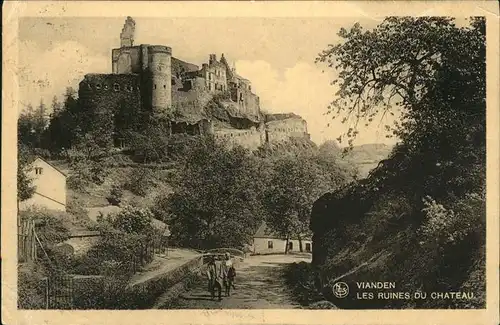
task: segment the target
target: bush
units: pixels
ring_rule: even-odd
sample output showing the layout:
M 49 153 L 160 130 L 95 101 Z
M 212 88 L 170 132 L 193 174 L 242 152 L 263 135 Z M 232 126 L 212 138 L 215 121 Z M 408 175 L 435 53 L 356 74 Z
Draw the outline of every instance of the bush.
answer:
M 109 195 L 106 198 L 107 200 L 111 205 L 118 206 L 121 202 L 123 194 L 123 190 L 119 187 L 115 185 L 111 188 Z
M 143 234 L 147 234 L 151 232 L 153 214 L 147 209 L 139 208 L 135 208 L 130 206 L 126 206 L 123 210 L 116 214 L 110 216 L 110 222 L 113 227 L 118 230 L 128 233 Z
M 153 186 L 154 182 L 154 176 L 155 176 L 154 172 L 147 168 L 134 168 L 129 176 L 129 180 L 126 184 L 126 188 L 134 194 L 141 196 L 145 196 L 148 192 L 149 189 Z
M 313 267 L 309 263 L 303 262 L 290 264 L 285 270 L 285 282 L 292 291 L 294 299 L 302 305 L 308 306 L 317 302 L 323 300 L 322 293 L 315 288 Z
M 43 274 L 42 274 L 32 267 L 28 269 L 21 269 L 21 267 L 18 267 L 18 309 L 45 309 L 45 288 L 41 285 L 42 281 Z
M 70 149 L 67 156 L 71 172 L 71 174 L 68 178 L 68 186 L 72 189 L 79 190 L 83 190 L 92 183 L 99 185 L 103 184 L 108 173 L 108 170 L 104 166 L 97 156 L 92 159 L 87 155 L 80 151 L 74 149 Z

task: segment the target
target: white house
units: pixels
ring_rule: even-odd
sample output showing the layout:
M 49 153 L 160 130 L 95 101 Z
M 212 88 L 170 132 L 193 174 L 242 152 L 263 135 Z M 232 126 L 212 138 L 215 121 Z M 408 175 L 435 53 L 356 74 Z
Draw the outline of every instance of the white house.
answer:
M 28 173 L 28 177 L 30 177 L 35 188 L 35 193 L 31 198 L 21 202 L 19 202 L 19 210 L 21 211 L 29 209 L 31 207 L 43 207 L 52 210 L 66 211 L 66 175 L 61 171 L 50 163 L 39 157 L 37 157 L 31 164 L 32 168 Z
M 281 237 L 272 233 L 265 223 L 264 221 L 254 235 L 251 249 L 254 254 L 279 253 L 284 253 L 287 241 Z M 298 238 L 291 238 L 288 242 L 288 252 L 300 252 L 300 244 Z M 304 238 L 301 238 L 302 244 L 303 252 L 312 252 L 312 239 L 308 236 L 304 236 Z

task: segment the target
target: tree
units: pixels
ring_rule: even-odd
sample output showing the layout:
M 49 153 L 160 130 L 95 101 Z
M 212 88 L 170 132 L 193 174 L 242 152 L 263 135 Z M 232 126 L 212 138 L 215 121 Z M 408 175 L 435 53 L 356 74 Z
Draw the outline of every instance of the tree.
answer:
M 174 192 L 169 198 L 168 211 L 171 215 L 170 220 L 166 221 L 172 226 L 172 238 L 182 245 L 199 248 L 232 247 L 241 247 L 249 242 L 262 219 L 260 200 L 261 186 L 258 165 L 245 149 L 237 146 L 229 149 L 211 137 L 201 139 L 191 147 L 185 159 L 183 168 L 179 172 L 179 176 L 175 183 Z
M 274 232 L 287 239 L 286 254 L 289 240 L 293 234 L 299 238 L 300 251 L 302 251 L 302 236 L 309 233 L 309 218 L 313 203 L 324 193 L 332 190 L 345 183 L 349 177 L 346 171 L 332 161 L 326 161 L 317 153 L 312 154 L 307 152 L 300 154 L 293 154 L 281 156 L 275 162 L 264 197 L 265 206 L 268 213 L 268 225 Z
M 30 103 L 20 114 L 18 120 L 18 126 L 17 130 L 18 134 L 18 140 L 23 144 L 27 146 L 33 147 L 36 142 L 35 127 L 35 122 L 33 118 L 34 110 Z
M 343 117 L 343 122 L 352 121 L 352 126 L 346 135 L 342 135 L 338 140 L 348 137 L 350 145 L 358 132 L 358 123 L 363 120 L 367 124 L 371 123 L 378 114 L 395 114 L 395 110 L 401 110 L 403 123 L 387 127 L 394 130 L 394 135 L 401 136 L 414 119 L 417 105 L 436 82 L 436 71 L 450 59 L 468 57 L 477 48 L 469 46 L 472 42 L 477 44 L 474 25 L 470 28 L 456 28 L 452 17 L 387 17 L 376 29 L 366 31 L 357 23 L 348 31 L 342 27 L 338 35 L 345 40 L 342 44 L 332 45 L 321 53 L 316 60 L 340 71 L 338 80 L 333 81 L 339 88 L 335 99 L 328 108 L 328 114 Z
M 49 126 L 47 131 L 50 145 L 49 146 L 53 152 L 59 152 L 70 148 L 75 144 L 79 134 L 81 134 L 81 126 L 79 116 L 81 113 L 80 106 L 76 97 L 76 93 L 72 88 L 68 87 L 64 96 L 64 101 L 60 109 L 60 111 L 54 97 L 53 106 L 53 113 L 50 119 Z
M 315 263 L 327 269 L 334 270 L 373 255 L 373 251 L 360 248 L 356 258 L 331 259 L 337 250 L 334 246 L 377 247 L 391 253 L 395 257 L 377 270 L 371 269 L 371 276 L 377 272 L 406 283 L 405 289 L 423 288 L 427 291 L 455 290 L 461 287 L 471 269 L 481 270 L 480 265 L 484 265 L 485 237 L 485 223 L 484 198 L 486 150 L 486 65 L 485 18 L 471 18 L 469 27 L 457 28 L 451 18 L 434 18 L 390 17 L 372 31 L 364 31 L 357 24 L 349 32 L 342 30 L 340 34 L 346 42 L 332 47 L 320 55 L 320 61 L 327 62 L 333 67 L 335 61 L 340 72 L 338 97 L 328 110 L 351 119 L 354 125 L 365 118 L 369 124 L 377 113 L 394 113 L 395 104 L 402 112 L 402 122 L 389 129 L 401 140 L 388 158 L 372 171 L 369 177 L 333 194 L 325 195 L 316 205 L 312 220 L 315 242 Z M 361 228 L 367 230 L 365 242 L 352 243 L 350 233 Z M 437 307 L 436 302 L 418 302 L 417 307 Z M 475 282 L 475 292 L 484 292 L 484 283 Z M 346 137 L 353 139 L 356 134 L 354 129 Z M 334 236 L 334 244 L 326 242 Z M 400 247 L 405 247 L 405 252 L 400 252 Z
M 51 116 L 58 116 L 63 111 L 63 107 L 61 103 L 59 101 L 57 97 L 58 96 L 54 96 L 52 100 L 51 109 L 52 107 L 52 112 Z
M 133 151 L 136 159 L 143 163 L 158 162 L 164 162 L 168 160 L 169 148 L 170 141 L 168 121 L 166 121 L 163 117 L 154 115 L 148 119 L 148 122 L 138 132 L 131 128 L 127 131 L 120 131 L 125 136 L 128 147 Z
M 18 142 L 18 157 L 17 180 L 17 195 L 18 201 L 24 201 L 32 197 L 35 191 L 35 187 L 33 185 L 31 177 L 28 175 L 31 170 L 31 166 L 32 158 L 31 154 L 28 148 L 22 143 Z

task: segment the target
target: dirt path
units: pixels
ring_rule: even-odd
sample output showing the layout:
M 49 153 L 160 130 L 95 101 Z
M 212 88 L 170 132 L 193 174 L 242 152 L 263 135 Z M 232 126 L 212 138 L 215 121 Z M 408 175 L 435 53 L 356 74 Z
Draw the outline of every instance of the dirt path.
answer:
M 283 282 L 282 272 L 285 265 L 290 263 L 303 261 L 310 262 L 310 257 L 306 256 L 288 255 L 268 255 L 264 256 L 255 256 L 247 257 L 244 262 L 240 263 L 237 268 L 236 289 L 232 293 L 230 297 L 223 297 L 221 302 L 212 300 L 208 291 L 206 281 L 202 281 L 189 291 L 181 295 L 175 305 L 169 308 L 182 309 L 279 309 L 300 308 L 299 305 L 291 301 L 288 290 Z

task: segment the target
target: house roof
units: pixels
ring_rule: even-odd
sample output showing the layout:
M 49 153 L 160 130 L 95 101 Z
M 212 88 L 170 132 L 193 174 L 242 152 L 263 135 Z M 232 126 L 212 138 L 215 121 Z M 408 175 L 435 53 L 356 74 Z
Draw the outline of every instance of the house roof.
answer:
M 67 174 L 59 169 L 59 168 L 55 166 L 46 160 L 39 156 L 35 156 L 32 163 L 33 163 L 37 160 L 41 160 L 42 161 L 60 173 L 64 176 L 67 177 Z
M 254 235 L 254 238 L 278 238 L 282 239 L 282 236 L 279 235 L 275 233 L 269 228 L 265 222 L 262 222 L 261 226 L 259 227 Z M 303 238 L 305 240 L 309 240 L 311 239 L 309 235 L 304 235 Z M 299 239 L 294 237 L 293 237 L 290 239 Z

